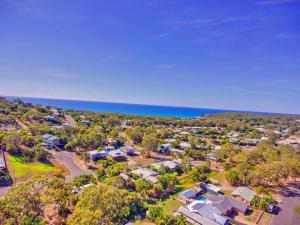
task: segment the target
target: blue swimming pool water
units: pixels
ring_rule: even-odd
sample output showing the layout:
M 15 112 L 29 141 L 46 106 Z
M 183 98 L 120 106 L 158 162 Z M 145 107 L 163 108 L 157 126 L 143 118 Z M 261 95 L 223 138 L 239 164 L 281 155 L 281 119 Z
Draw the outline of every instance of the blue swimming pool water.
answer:
M 196 199 L 196 200 L 201 201 L 205 201 L 206 199 L 206 197 L 205 196 L 201 196 L 197 198 Z

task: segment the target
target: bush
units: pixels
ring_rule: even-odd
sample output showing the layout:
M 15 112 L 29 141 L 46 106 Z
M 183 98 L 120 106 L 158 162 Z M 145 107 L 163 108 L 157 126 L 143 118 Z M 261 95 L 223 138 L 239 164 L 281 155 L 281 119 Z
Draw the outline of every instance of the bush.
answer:
M 73 183 L 74 186 L 78 187 L 91 183 L 95 183 L 95 178 L 91 175 L 85 174 L 81 174 L 83 175 L 80 175 L 74 178 Z
M 10 179 L 10 175 L 4 171 L 0 170 L 0 183 L 4 183 L 9 181 Z

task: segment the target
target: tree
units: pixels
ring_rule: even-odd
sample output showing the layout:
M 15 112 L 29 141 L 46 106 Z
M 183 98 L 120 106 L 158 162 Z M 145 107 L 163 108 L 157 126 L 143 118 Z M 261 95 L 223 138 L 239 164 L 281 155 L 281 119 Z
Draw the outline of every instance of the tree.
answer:
M 159 219 L 163 218 L 164 216 L 163 209 L 160 207 L 156 206 L 152 206 L 152 208 L 151 206 L 147 214 L 148 219 L 154 222 L 155 222 Z
M 255 195 L 251 202 L 251 206 L 258 208 L 260 203 L 260 199 L 259 196 Z
M 12 188 L 10 190 L 3 200 L 0 200 L 0 224 L 10 224 L 14 225 L 23 224 L 41 224 L 50 222 L 56 224 L 64 222 L 69 213 L 70 199 L 70 190 L 67 188 L 62 180 L 57 178 L 51 179 L 47 177 L 39 177 L 37 178 L 33 178 L 27 182 Z
M 234 156 L 241 152 L 241 149 L 235 146 L 235 145 L 231 143 L 227 143 L 223 145 L 222 145 L 220 150 L 216 151 L 215 157 L 216 155 L 217 159 L 222 160 L 223 160 L 223 161 L 233 157 Z
M 149 181 L 142 179 L 138 179 L 137 181 L 136 179 L 135 185 L 136 191 L 141 194 L 144 198 L 147 198 L 149 193 L 150 193 L 150 191 L 153 187 L 152 183 Z
M 9 181 L 10 181 L 10 177 L 8 173 L 2 170 L 0 170 L 0 185 L 1 183 L 5 183 Z
M 198 167 L 194 167 L 188 174 L 188 176 L 192 181 L 196 182 L 205 181 L 207 178 L 207 172 L 209 172 L 209 170 L 207 166 L 196 166 Z
M 104 168 L 100 168 L 95 171 L 97 179 L 99 182 L 103 181 L 105 177 L 106 173 Z
M 272 197 L 270 196 L 266 196 L 262 197 L 259 204 L 259 208 L 265 210 L 266 210 L 271 203 L 272 201 Z
M 91 183 L 95 183 L 95 178 L 91 175 L 85 174 L 81 174 L 83 175 L 76 176 L 73 181 L 73 185 L 77 187 L 80 187 L 87 184 Z
M 133 196 L 130 195 L 128 191 L 119 189 L 115 187 L 104 184 L 99 184 L 98 186 L 94 185 L 94 186 L 89 187 L 82 192 L 72 214 L 68 217 L 67 222 L 68 225 L 74 225 L 72 224 L 83 225 L 87 224 L 92 225 L 107 225 L 122 224 L 124 223 L 124 219 L 130 216 L 130 203 L 136 200 Z
M 186 217 L 182 215 L 180 215 L 176 217 L 175 221 L 175 225 L 191 225 L 188 221 L 187 223 Z
M 226 178 L 229 183 L 234 186 L 238 186 L 241 182 L 241 180 L 239 174 L 234 170 L 229 170 L 226 175 Z
M 158 150 L 157 149 L 157 144 L 158 146 L 157 139 L 154 135 L 147 135 L 143 138 L 142 145 L 143 146 L 145 151 L 145 155 L 146 157 L 150 157 L 151 150 L 152 151 Z
M 158 180 L 162 186 L 163 190 L 168 190 L 168 189 L 172 190 L 174 189 L 176 184 L 178 184 L 178 174 L 176 173 L 169 173 L 162 175 L 158 177 Z
M 136 144 L 140 144 L 141 143 L 143 139 L 143 135 L 144 135 L 141 129 L 139 128 L 128 128 L 130 129 L 126 129 L 125 132 L 130 139 Z

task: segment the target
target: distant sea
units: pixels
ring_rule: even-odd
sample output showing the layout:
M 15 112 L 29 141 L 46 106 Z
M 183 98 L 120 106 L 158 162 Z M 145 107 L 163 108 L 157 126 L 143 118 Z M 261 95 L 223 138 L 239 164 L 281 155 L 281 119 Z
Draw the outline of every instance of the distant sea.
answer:
M 169 117 L 190 118 L 194 118 L 199 117 L 210 114 L 216 114 L 228 112 L 254 113 L 257 114 L 267 114 L 269 113 L 240 111 L 230 110 L 217 109 L 195 108 L 183 107 L 165 106 L 147 105 L 137 104 L 119 103 L 101 102 L 91 101 L 71 100 L 53 99 L 41 98 L 19 97 L 14 97 L 10 96 L 5 98 L 11 99 L 16 98 L 21 99 L 27 103 L 38 104 L 56 107 L 64 109 L 84 110 L 98 112 L 102 112 L 117 113 L 134 115 L 147 116 L 158 116 Z

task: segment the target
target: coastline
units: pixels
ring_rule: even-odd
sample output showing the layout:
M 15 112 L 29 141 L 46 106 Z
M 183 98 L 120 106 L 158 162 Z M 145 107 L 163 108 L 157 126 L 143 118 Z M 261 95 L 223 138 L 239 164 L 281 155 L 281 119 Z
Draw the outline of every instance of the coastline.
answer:
M 61 108 L 67 110 L 81 110 L 97 112 L 111 113 L 115 113 L 131 115 L 138 116 L 155 116 L 168 117 L 187 118 L 185 119 L 194 118 L 199 118 L 206 115 L 235 112 L 236 113 L 247 113 L 263 115 L 276 114 L 276 113 L 261 112 L 245 111 L 236 110 L 218 109 L 200 108 L 188 107 L 172 106 L 150 105 L 143 104 L 121 103 L 107 102 L 93 101 L 71 100 L 62 99 L 40 98 L 27 97 L 17 96 L 4 96 L 5 98 L 12 99 L 20 99 L 27 103 L 30 103 L 35 105 L 38 104 Z

